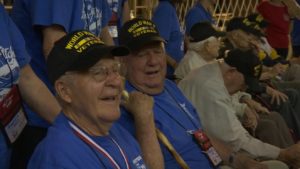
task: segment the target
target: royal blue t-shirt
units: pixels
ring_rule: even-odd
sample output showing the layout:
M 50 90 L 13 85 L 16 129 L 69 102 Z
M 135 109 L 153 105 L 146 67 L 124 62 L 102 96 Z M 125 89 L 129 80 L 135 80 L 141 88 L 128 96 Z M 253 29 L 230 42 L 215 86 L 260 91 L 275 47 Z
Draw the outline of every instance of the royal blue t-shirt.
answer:
M 153 95 L 154 101 L 154 109 L 153 109 L 156 127 L 160 129 L 166 136 L 172 144 L 176 150 L 181 156 L 189 166 L 192 169 L 201 168 L 205 169 L 209 169 L 213 168 L 210 163 L 208 159 L 202 152 L 200 148 L 194 140 L 192 136 L 188 131 L 193 131 L 201 128 L 200 120 L 195 109 L 178 88 L 172 81 L 166 80 L 165 83 L 165 87 L 163 92 L 157 95 Z M 133 119 L 130 113 L 123 109 L 121 117 L 118 122 L 125 128 L 134 136 L 135 128 Z M 165 169 L 179 169 L 180 167 L 165 146 L 161 145 L 161 147 L 164 157 Z M 126 90 L 130 92 L 136 90 L 129 82 L 126 82 Z
M 183 33 L 182 33 L 178 18 L 177 16 L 175 7 L 168 1 L 160 1 L 159 4 L 155 10 L 153 16 L 152 21 L 154 22 L 158 29 L 161 37 L 166 41 L 166 46 L 165 44 L 167 54 L 169 55 L 179 63 L 182 58 L 183 58 L 184 54 Z M 169 66 L 168 65 L 167 75 L 173 75 L 174 70 Z
M 42 37 L 41 26 L 50 26 L 54 24 L 62 26 L 67 33 L 80 29 L 85 29 L 90 31 L 99 36 L 102 28 L 106 26 L 111 16 L 111 11 L 109 8 L 106 0 L 15 0 L 12 12 L 12 18 L 22 33 L 26 42 L 27 50 L 32 58 L 30 64 L 36 74 L 48 87 L 53 92 L 54 92 L 53 88 L 48 79 L 46 68 L 46 63 L 42 48 Z M 25 110 L 29 119 L 29 124 L 34 126 L 47 127 L 49 124 L 35 113 L 30 110 L 28 106 L 25 106 Z
M 0 101 L 2 101 L 5 96 L 11 88 L 13 84 L 17 84 L 18 79 L 19 77 L 20 69 L 30 62 L 30 58 L 25 48 L 25 42 L 22 35 L 13 22 L 9 17 L 6 12 L 2 4 L 0 4 L 0 63 Z M 9 167 L 11 152 L 10 148 L 8 146 L 3 133 L 1 129 L 0 134 L 0 169 L 8 169 Z
M 29 162 L 28 169 L 90 169 L 113 168 L 113 166 L 107 157 L 92 146 L 88 144 L 79 137 L 70 126 L 69 121 L 65 115 L 60 114 L 54 122 L 53 126 L 49 127 L 47 135 L 37 147 Z M 131 169 L 144 169 L 146 168 L 143 160 L 141 156 L 141 152 L 137 142 L 131 135 L 118 124 L 114 124 L 110 130 L 108 135 L 95 137 L 89 136 L 93 141 L 99 145 L 110 154 L 110 155 L 122 169 L 126 169 L 126 164 L 124 158 L 116 144 L 111 139 L 115 140 L 125 154 Z
M 300 21 L 299 19 L 295 19 L 294 22 L 294 24 L 292 34 L 292 42 L 294 46 L 300 46 Z M 299 5 L 300 5 L 300 0 L 296 0 Z
M 186 34 L 189 35 L 189 33 L 193 25 L 199 22 L 207 21 L 213 24 L 214 24 L 214 21 L 210 13 L 198 2 L 197 4 L 188 11 L 185 18 Z
M 295 19 L 294 21 L 294 25 L 292 33 L 292 41 L 293 45 L 298 46 L 300 46 L 300 21 L 299 19 Z

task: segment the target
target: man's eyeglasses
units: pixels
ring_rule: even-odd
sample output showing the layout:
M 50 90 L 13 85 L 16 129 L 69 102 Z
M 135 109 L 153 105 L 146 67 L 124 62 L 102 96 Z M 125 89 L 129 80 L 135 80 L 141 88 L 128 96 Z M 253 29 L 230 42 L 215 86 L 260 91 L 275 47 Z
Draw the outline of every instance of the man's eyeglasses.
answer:
M 95 80 L 95 81 L 99 82 L 103 81 L 111 74 L 115 74 L 119 76 L 121 71 L 121 65 L 120 63 L 117 63 L 113 64 L 113 65 L 109 67 L 104 66 L 100 66 L 92 67 L 91 70 L 90 68 L 88 72 Z

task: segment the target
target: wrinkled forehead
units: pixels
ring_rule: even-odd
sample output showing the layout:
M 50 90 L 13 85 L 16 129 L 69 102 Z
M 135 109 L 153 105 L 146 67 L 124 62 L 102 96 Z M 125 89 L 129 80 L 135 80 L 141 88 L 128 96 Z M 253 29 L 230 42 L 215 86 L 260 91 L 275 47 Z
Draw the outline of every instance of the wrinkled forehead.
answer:
M 237 33 L 234 34 L 237 36 L 242 36 L 249 37 L 251 34 L 241 29 L 237 29 L 233 31 Z
M 165 50 L 165 46 L 163 42 L 155 41 L 154 42 L 150 42 L 144 45 L 139 48 L 135 49 L 136 50 L 131 51 L 131 55 L 136 55 L 140 53 L 145 51 L 150 50 L 160 49 Z
M 107 58 L 103 58 L 99 60 L 96 64 L 91 67 L 92 68 L 100 66 L 108 66 L 112 64 L 118 63 L 119 62 L 117 58 L 109 57 L 105 57 Z

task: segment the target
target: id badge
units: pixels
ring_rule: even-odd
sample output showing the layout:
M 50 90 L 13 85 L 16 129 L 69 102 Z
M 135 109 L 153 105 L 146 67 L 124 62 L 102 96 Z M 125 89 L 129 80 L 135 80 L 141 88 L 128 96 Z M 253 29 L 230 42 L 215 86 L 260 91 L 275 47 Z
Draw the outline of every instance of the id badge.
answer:
M 118 36 L 118 30 L 116 25 L 112 25 L 107 28 L 109 28 L 109 32 L 112 38 L 117 38 Z
M 17 85 L 14 85 L 10 91 L 6 95 L 0 103 L 0 116 L 1 128 L 4 132 L 8 139 L 8 142 L 12 144 L 13 143 L 14 143 L 21 133 L 25 127 L 27 123 L 27 118 L 26 120 L 25 114 L 21 106 L 21 98 Z
M 218 166 L 222 161 L 222 160 L 220 156 L 215 149 L 211 143 L 209 139 L 205 133 L 201 130 L 197 130 L 192 132 L 191 133 L 197 143 L 205 153 L 207 155 L 211 162 L 214 166 Z

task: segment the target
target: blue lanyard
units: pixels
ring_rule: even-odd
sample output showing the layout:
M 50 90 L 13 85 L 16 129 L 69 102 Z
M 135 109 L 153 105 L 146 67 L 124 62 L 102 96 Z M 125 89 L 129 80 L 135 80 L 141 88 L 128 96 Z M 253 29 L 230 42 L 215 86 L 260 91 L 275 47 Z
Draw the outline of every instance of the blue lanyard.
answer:
M 197 129 L 201 128 L 200 127 L 197 122 L 197 121 L 193 116 L 187 109 L 188 108 L 186 108 L 184 103 L 182 104 L 178 101 L 174 95 L 172 95 L 170 91 L 166 88 L 165 89 L 165 90 L 167 94 L 167 95 L 171 96 L 171 97 L 177 105 L 177 107 L 179 107 L 181 112 L 183 112 L 186 116 L 187 114 L 188 119 L 192 122 L 193 126 Z M 164 106 L 161 106 L 159 103 L 155 102 L 156 105 L 162 110 L 171 118 L 180 126 L 185 130 L 188 131 L 188 129 L 177 119 L 173 117 L 171 113 L 164 108 Z

